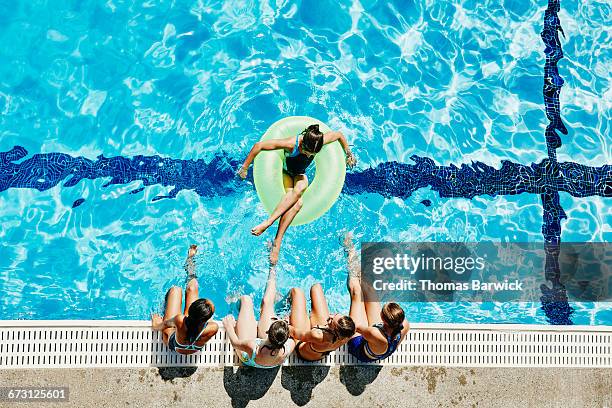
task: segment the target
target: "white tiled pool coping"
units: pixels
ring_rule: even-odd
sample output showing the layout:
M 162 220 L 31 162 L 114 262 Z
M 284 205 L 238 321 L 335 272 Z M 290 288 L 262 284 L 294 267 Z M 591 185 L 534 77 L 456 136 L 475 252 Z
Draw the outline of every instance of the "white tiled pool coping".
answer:
M 379 364 L 394 366 L 499 367 L 565 367 L 612 368 L 612 326 L 562 326 L 507 324 L 468 324 L 412 323 L 408 337 L 393 355 Z M 150 321 L 118 320 L 0 320 L 0 369 L 45 368 L 81 368 L 193 366 L 215 367 L 238 364 L 233 351 L 222 329 L 207 345 L 202 352 L 192 356 L 183 356 L 169 351 L 162 343 L 160 333 L 150 330 Z M 360 364 L 342 347 L 317 364 L 329 365 L 348 364 Z M 289 365 L 313 364 L 303 362 L 293 355 L 284 364 Z

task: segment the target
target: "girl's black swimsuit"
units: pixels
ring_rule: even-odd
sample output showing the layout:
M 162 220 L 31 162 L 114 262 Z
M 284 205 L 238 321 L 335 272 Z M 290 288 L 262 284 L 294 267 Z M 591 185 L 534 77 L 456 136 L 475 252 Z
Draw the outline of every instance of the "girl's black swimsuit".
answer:
M 308 156 L 304 154 L 299 151 L 299 138 L 300 134 L 296 135 L 296 140 L 295 145 L 293 151 L 289 154 L 285 153 L 285 163 L 284 169 L 290 176 L 294 177 L 299 175 L 303 175 L 314 159 L 314 155 Z

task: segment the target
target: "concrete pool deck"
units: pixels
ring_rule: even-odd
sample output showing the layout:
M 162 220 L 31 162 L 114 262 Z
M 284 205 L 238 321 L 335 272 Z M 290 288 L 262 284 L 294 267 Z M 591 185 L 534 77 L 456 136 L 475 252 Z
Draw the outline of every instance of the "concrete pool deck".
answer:
M 329 367 L 321 366 L 296 366 L 270 370 L 232 367 L 214 368 L 79 369 L 0 370 L 0 383 L 4 386 L 66 386 L 70 388 L 69 403 L 26 403 L 12 404 L 0 402 L 0 406 L 39 407 L 162 407 L 171 406 L 194 407 L 282 407 L 297 406 L 320 407 L 489 407 L 612 407 L 612 369 L 540 368 L 471 368 L 352 366 Z

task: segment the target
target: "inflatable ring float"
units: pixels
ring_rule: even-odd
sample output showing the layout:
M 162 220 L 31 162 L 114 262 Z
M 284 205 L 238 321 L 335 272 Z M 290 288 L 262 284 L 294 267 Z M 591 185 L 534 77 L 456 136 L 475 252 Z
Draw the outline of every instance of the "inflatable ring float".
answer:
M 302 196 L 303 206 L 290 225 L 300 225 L 312 222 L 321 216 L 330 209 L 339 196 L 344 183 L 346 172 L 346 155 L 339 141 L 324 145 L 320 152 L 315 155 L 315 176 Z M 255 157 L 253 173 L 256 190 L 259 198 L 268 213 L 272 213 L 286 192 L 283 182 L 284 149 L 269 151 L 262 151 Z M 317 119 L 305 116 L 292 116 L 280 120 L 271 125 L 262 137 L 261 141 L 294 137 L 310 125 L 318 124 L 321 132 L 326 133 L 332 131 L 329 127 Z

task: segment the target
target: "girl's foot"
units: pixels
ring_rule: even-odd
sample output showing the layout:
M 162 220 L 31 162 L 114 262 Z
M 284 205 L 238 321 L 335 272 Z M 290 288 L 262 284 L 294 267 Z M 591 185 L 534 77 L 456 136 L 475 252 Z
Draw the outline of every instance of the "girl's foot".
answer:
M 277 264 L 280 250 L 280 245 L 273 243 L 270 250 L 270 262 L 271 266 L 275 266 Z
M 353 232 L 351 231 L 347 231 L 349 232 L 346 232 L 342 240 L 342 244 L 344 248 L 345 252 L 347 252 L 353 247 L 354 249 L 353 240 Z
M 266 230 L 270 225 L 267 221 L 267 220 L 251 229 L 251 231 L 252 235 L 257 236 L 261 235 L 262 233 L 266 231 Z

